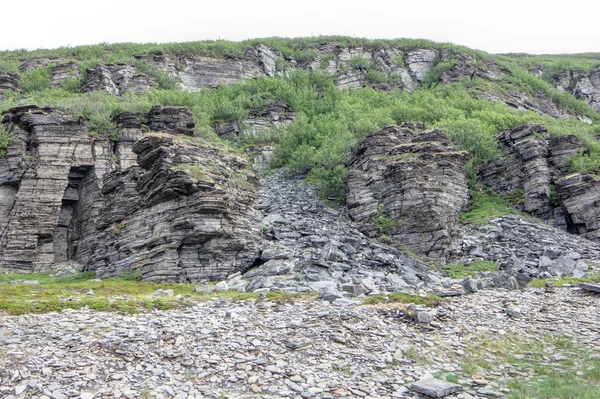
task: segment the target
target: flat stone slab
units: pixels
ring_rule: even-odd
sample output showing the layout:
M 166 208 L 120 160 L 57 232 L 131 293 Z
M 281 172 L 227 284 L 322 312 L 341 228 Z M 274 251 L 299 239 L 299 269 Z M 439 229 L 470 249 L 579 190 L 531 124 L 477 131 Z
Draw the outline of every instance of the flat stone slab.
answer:
M 412 384 L 411 389 L 416 392 L 424 394 L 431 397 L 437 398 L 441 398 L 445 396 L 449 395 L 462 389 L 461 385 L 456 384 L 434 378 L 427 378 L 429 379 L 424 379 Z
M 586 291 L 598 293 L 600 293 L 600 285 L 586 284 L 580 284 L 580 288 Z

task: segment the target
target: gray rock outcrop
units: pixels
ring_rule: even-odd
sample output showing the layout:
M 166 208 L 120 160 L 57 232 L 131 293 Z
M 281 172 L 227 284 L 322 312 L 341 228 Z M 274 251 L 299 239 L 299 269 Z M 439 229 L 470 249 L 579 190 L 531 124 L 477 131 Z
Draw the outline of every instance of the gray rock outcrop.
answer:
M 583 236 L 600 243 L 600 205 L 600 181 L 597 175 L 591 174 L 572 174 L 561 178 L 556 181 L 556 187 L 558 195 L 566 215 L 566 226 L 569 231 Z
M 191 136 L 194 134 L 195 122 L 192 113 L 186 108 L 182 107 L 156 106 L 151 109 L 151 110 L 147 118 L 147 125 L 151 130 L 160 131 L 171 133 L 182 134 L 187 136 Z
M 295 111 L 288 105 L 281 101 L 272 101 L 263 109 L 258 109 L 250 111 L 245 119 L 241 122 L 235 121 L 219 122 L 214 125 L 215 132 L 221 137 L 229 139 L 244 135 L 257 136 L 268 131 L 273 128 L 278 129 L 286 127 L 295 119 L 296 115 Z
M 490 81 L 498 81 L 505 75 L 511 73 L 508 69 L 499 65 L 486 60 L 475 60 L 472 56 L 465 54 L 456 55 L 452 53 L 443 53 L 442 60 L 451 60 L 455 57 L 455 65 L 448 70 L 443 72 L 440 77 L 440 81 L 447 83 L 453 83 L 458 81 L 462 78 L 467 77 L 471 79 L 475 78 L 475 77 Z
M 44 68 L 53 63 L 58 64 L 66 62 L 66 59 L 63 57 L 42 57 L 40 58 L 34 58 L 26 61 L 22 63 L 19 67 L 19 72 L 25 72 L 34 69 L 40 68 Z
M 158 88 L 158 84 L 146 75 L 136 73 L 134 67 L 123 63 L 114 65 L 110 64 L 99 64 L 92 68 L 86 69 L 86 77 L 82 80 L 80 89 L 83 93 L 94 91 L 104 91 L 114 95 L 121 95 L 126 92 L 131 91 L 137 93 L 142 93 L 151 88 Z
M 507 194 L 522 189 L 524 194 L 524 204 L 520 209 L 545 220 L 549 220 L 556 226 L 568 231 L 596 241 L 600 240 L 600 233 L 595 233 L 598 228 L 600 209 L 596 205 L 600 199 L 600 192 L 597 180 L 592 174 L 568 174 L 568 160 L 574 156 L 588 151 L 585 145 L 573 135 L 550 138 L 544 125 L 523 125 L 498 134 L 499 143 L 507 150 L 507 155 L 489 165 L 481 174 L 481 179 L 484 184 L 500 194 Z
M 59 86 L 69 79 L 71 78 L 78 79 L 80 78 L 80 73 L 79 68 L 76 62 L 72 61 L 64 61 L 66 62 L 59 63 L 54 67 L 52 69 L 50 80 L 50 86 Z
M 23 107 L 9 110 L 3 113 L 8 130 L 18 137 L 9 146 L 6 157 L 1 160 L 0 185 L 4 194 L 4 213 L 1 219 L 4 223 L 0 227 L 0 266 L 16 271 L 38 271 L 50 269 L 57 263 L 67 259 L 67 230 L 70 223 L 70 212 L 79 195 L 77 189 L 81 181 L 80 175 L 88 173 L 99 181 L 110 168 L 110 152 L 108 139 L 93 140 L 89 137 L 84 118 L 63 114 L 52 108 Z
M 559 73 L 554 76 L 552 81 L 555 87 L 561 91 L 565 92 L 569 92 L 579 99 L 586 101 L 596 112 L 600 112 L 600 64 L 590 71 L 592 72 L 574 71 L 570 70 Z
M 467 187 L 464 168 L 468 158 L 467 152 L 457 151 L 442 132 L 425 130 L 420 125 L 406 124 L 400 127 L 387 127 L 370 135 L 353 149 L 348 159 L 347 196 L 348 211 L 352 219 L 361 223 L 363 231 L 372 236 L 382 233 L 388 235 L 396 245 L 419 254 L 435 257 L 441 257 L 456 250 L 457 226 L 460 214 L 467 202 Z
M 258 258 L 259 214 L 253 205 L 257 198 L 257 178 L 247 167 L 247 161 L 234 154 L 186 136 L 194 126 L 189 111 L 179 108 L 155 107 L 149 116 L 127 113 L 119 115 L 115 120 L 122 128 L 122 139 L 113 145 L 105 138 L 90 138 L 84 118 L 68 115 L 51 108 L 38 108 L 33 106 L 12 109 L 4 113 L 4 124 L 18 138 L 10 144 L 6 155 L 0 161 L 0 268 L 25 272 L 54 269 L 58 263 L 68 261 L 79 265 L 80 269 L 95 271 L 99 277 L 113 276 L 130 270 L 140 270 L 144 279 L 150 281 L 197 281 L 201 279 L 220 279 L 236 271 L 244 271 Z M 161 130 L 149 137 L 142 121 Z
M 0 72 L 0 99 L 4 98 L 3 97 L 3 93 L 7 91 L 14 91 L 19 92 L 19 81 L 20 79 L 18 75 L 4 72 Z

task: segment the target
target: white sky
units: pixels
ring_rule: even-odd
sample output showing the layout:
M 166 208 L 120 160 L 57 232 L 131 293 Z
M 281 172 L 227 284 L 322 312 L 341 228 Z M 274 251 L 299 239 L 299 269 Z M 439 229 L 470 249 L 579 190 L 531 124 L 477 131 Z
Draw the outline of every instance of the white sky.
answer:
M 409 2 L 398 0 L 348 0 L 344 1 L 318 0 L 234 0 L 104 0 L 100 1 L 64 0 L 23 0 L 19 1 L 2 1 L 0 21 L 0 50 L 48 48 L 86 44 L 126 42 L 174 42 L 213 39 L 243 40 L 251 38 L 275 36 L 290 37 L 326 35 L 342 35 L 373 38 L 424 38 L 442 42 L 450 42 L 493 53 L 505 52 L 552 53 L 600 52 L 600 1 L 582 0 L 559 1 L 519 0 L 413 0 Z

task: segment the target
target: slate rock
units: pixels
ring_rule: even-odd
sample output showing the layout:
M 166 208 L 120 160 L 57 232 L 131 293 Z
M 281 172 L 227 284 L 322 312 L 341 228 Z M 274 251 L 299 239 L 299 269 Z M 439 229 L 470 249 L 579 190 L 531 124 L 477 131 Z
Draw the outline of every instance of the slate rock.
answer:
M 430 378 L 417 381 L 411 385 L 410 389 L 416 392 L 421 393 L 434 398 L 441 398 L 449 395 L 462 389 L 461 385 L 456 384 L 433 378 Z

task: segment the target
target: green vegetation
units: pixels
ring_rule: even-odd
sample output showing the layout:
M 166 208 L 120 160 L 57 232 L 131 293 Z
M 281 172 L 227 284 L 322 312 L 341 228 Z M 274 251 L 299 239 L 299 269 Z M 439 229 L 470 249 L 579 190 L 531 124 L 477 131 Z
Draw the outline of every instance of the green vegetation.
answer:
M 508 214 L 521 214 L 514 206 L 520 204 L 524 201 L 522 196 L 523 194 L 522 190 L 504 195 L 497 195 L 487 190 L 471 190 L 470 195 L 471 199 L 468 208 L 461 216 L 462 221 L 474 224 L 484 224 L 493 218 Z
M 406 293 L 397 293 L 386 296 L 379 295 L 375 296 L 371 296 L 365 299 L 362 303 L 369 305 L 373 305 L 383 303 L 389 303 L 410 304 L 430 306 L 437 306 L 442 298 L 432 294 L 428 294 L 425 296 L 419 296 Z
M 88 118 L 91 135 L 118 139 L 118 127 L 111 121 L 120 111 L 147 112 L 154 104 L 190 107 L 196 121 L 197 135 L 209 141 L 221 141 L 213 131 L 215 123 L 234 121 L 243 122 L 250 111 L 264 109 L 271 101 L 284 101 L 296 111 L 296 120 L 285 129 L 247 140 L 239 139 L 229 142 L 231 146 L 242 147 L 256 140 L 277 144 L 272 168 L 287 167 L 290 173 L 306 175 L 309 180 L 316 183 L 324 197 L 341 202 L 345 200 L 344 182 L 347 172 L 345 164 L 350 149 L 368 134 L 385 126 L 407 122 L 422 122 L 428 127 L 444 130 L 459 149 L 470 151 L 472 156 L 467 167 L 471 188 L 477 191 L 477 173 L 481 167 L 501 156 L 495 137 L 498 132 L 526 123 L 545 123 L 553 136 L 575 134 L 589 146 L 589 154 L 580 154 L 569 164 L 572 172 L 597 172 L 600 168 L 600 143 L 593 136 L 600 134 L 600 118 L 586 103 L 555 89 L 545 75 L 540 78 L 526 71 L 537 64 L 550 71 L 573 69 L 588 71 L 597 63 L 594 55 L 529 57 L 524 55 L 496 56 L 446 43 L 436 43 L 424 40 L 373 40 L 333 36 L 289 39 L 279 38 L 254 39 L 241 42 L 213 41 L 166 44 L 106 44 L 49 50 L 0 52 L 0 70 L 18 73 L 18 63 L 35 57 L 62 56 L 76 60 L 81 71 L 100 63 L 127 62 L 157 81 L 160 88 L 141 95 L 130 93 L 117 97 L 98 92 L 85 94 L 77 93 L 78 81 L 72 78 L 59 87 L 49 87 L 49 76 L 52 65 L 20 74 L 23 94 L 7 93 L 0 105 L 0 111 L 21 104 L 51 105 Z M 420 89 L 409 92 L 397 90 L 383 92 L 367 87 L 351 90 L 337 90 L 334 78 L 322 69 L 311 73 L 290 69 L 285 76 L 249 80 L 242 84 L 188 92 L 179 89 L 175 78 L 148 61 L 151 53 L 161 52 L 168 56 L 188 54 L 246 59 L 255 45 L 262 43 L 281 53 L 276 64 L 291 66 L 292 57 L 298 62 L 315 61 L 324 69 L 332 58 L 332 54 L 320 54 L 317 50 L 324 42 L 332 40 L 359 48 L 401 48 L 407 51 L 418 48 L 445 50 L 451 54 L 468 54 L 476 63 L 495 62 L 512 71 L 497 83 L 467 76 L 456 84 L 439 83 L 441 74 L 457 65 L 457 56 L 438 62 Z M 532 112 L 519 111 L 486 99 L 490 95 L 501 95 L 516 88 L 530 95 L 542 92 L 574 115 L 589 116 L 597 125 L 590 126 L 574 118 L 555 119 Z M 513 211 L 483 192 L 472 197 L 476 203 L 463 220 L 483 220 L 487 217 Z M 367 83 L 376 84 L 396 83 L 397 76 L 387 76 L 375 68 L 374 61 L 355 55 L 346 66 L 366 70 Z M 400 67 L 405 63 L 401 56 L 394 60 Z M 0 152 L 6 139 L 0 136 Z
M 450 264 L 443 267 L 443 271 L 450 277 L 454 279 L 458 279 L 462 278 L 466 276 L 476 276 L 480 273 L 485 272 L 494 272 L 498 270 L 497 265 L 492 261 L 485 261 L 482 260 L 478 261 L 474 261 L 470 263 L 466 264 Z
M 543 288 L 547 282 L 551 282 L 555 284 L 556 287 L 564 287 L 566 284 L 573 285 L 585 283 L 600 283 L 600 275 L 596 274 L 591 274 L 587 277 L 579 278 L 569 276 L 557 278 L 541 279 L 535 279 L 531 281 L 528 285 L 529 287 L 538 288 Z
M 94 273 L 84 272 L 70 277 L 56 277 L 46 273 L 22 274 L 12 273 L 0 274 L 0 309 L 11 315 L 18 315 L 32 313 L 44 313 L 66 309 L 79 309 L 85 307 L 99 311 L 116 311 L 134 313 L 146 312 L 155 309 L 165 310 L 190 306 L 199 301 L 205 301 L 213 298 L 237 300 L 257 299 L 260 294 L 231 291 L 216 291 L 210 294 L 200 294 L 195 292 L 192 284 L 164 283 L 157 284 L 142 282 L 140 272 L 127 272 L 117 278 L 94 281 Z M 312 294 L 298 295 L 273 291 L 266 295 L 267 300 L 289 301 L 312 298 Z M 152 293 L 159 289 L 175 291 L 173 297 L 152 298 Z M 19 284 L 23 280 L 37 280 L 40 284 Z
M 5 155 L 8 145 L 12 142 L 13 138 L 13 136 L 6 131 L 3 125 L 0 125 L 0 157 L 2 157 Z
M 472 337 L 461 366 L 462 372 L 470 377 L 485 378 L 491 370 L 509 366 L 515 375 L 527 375 L 527 378 L 520 377 L 507 382 L 511 392 L 507 395 L 511 399 L 566 399 L 579 398 L 590 399 L 600 397 L 600 356 L 586 348 L 578 346 L 571 338 L 559 336 L 527 337 L 519 335 L 509 335 L 497 338 L 484 334 Z M 556 353 L 561 356 L 555 358 Z

